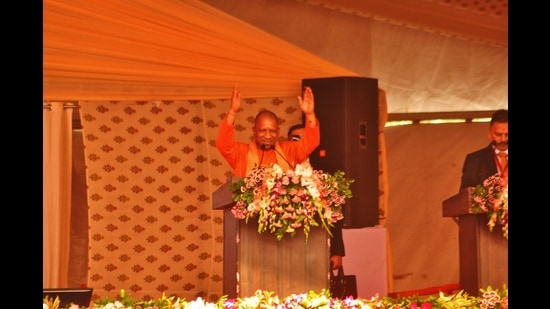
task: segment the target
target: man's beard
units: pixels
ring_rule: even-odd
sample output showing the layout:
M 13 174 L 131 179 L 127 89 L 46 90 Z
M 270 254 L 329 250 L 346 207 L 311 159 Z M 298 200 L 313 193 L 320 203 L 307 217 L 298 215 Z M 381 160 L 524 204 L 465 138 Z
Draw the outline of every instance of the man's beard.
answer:
M 499 149 L 507 149 L 508 147 L 508 141 L 504 142 L 500 142 L 500 143 L 493 142 L 494 146 Z

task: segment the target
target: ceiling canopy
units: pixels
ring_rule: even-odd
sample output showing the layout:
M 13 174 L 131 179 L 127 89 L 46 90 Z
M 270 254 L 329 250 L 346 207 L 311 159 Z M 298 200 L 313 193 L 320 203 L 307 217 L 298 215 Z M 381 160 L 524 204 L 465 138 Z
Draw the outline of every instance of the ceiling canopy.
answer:
M 302 79 L 306 77 L 357 76 L 355 72 L 332 63 L 197 0 L 119 0 L 115 1 L 93 0 L 44 0 L 43 91 L 45 100 L 159 100 L 225 98 L 229 96 L 235 83 L 248 97 L 261 97 L 294 96 L 300 94 Z
M 443 33 L 471 38 L 496 44 L 508 45 L 508 0 L 390 0 L 297 0 L 297 1 L 332 9 L 360 16 L 377 18 L 399 24 L 404 24 L 414 27 L 421 27 L 428 31 L 437 31 Z
M 308 78 L 347 76 L 375 77 L 387 94 L 388 113 L 405 113 L 494 110 L 507 107 L 507 61 L 507 1 L 435 0 L 259 0 L 252 1 L 224 0 L 43 0 L 43 96 L 45 100 L 66 100 L 83 102 L 89 100 L 183 100 L 227 98 L 236 83 L 245 97 L 288 97 L 301 93 L 301 80 Z

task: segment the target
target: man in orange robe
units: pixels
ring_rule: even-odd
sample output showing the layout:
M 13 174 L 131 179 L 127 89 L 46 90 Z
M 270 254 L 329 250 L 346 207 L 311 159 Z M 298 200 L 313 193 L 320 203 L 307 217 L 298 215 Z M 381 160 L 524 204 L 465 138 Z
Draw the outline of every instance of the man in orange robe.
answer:
M 272 111 L 262 110 L 256 115 L 253 130 L 254 142 L 247 143 L 235 140 L 235 117 L 241 106 L 240 93 L 235 85 L 231 99 L 231 106 L 220 127 L 216 142 L 216 147 L 233 170 L 234 176 L 239 177 L 244 177 L 254 168 L 263 165 L 267 166 L 276 163 L 284 170 L 292 169 L 299 163 L 305 161 L 320 143 L 320 124 L 314 112 L 314 97 L 311 88 L 305 87 L 302 97 L 298 96 L 299 105 L 305 117 L 304 137 L 298 142 L 284 140 L 279 142 L 280 129 L 277 116 Z

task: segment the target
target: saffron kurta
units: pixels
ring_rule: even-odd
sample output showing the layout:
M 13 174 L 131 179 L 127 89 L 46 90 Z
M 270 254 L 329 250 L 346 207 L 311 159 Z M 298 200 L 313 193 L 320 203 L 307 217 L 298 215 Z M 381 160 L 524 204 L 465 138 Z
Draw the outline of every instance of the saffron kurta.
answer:
M 320 143 L 320 126 L 318 120 L 316 126 L 306 125 L 304 131 L 304 137 L 299 141 L 287 141 L 277 142 L 274 149 L 264 151 L 257 148 L 255 142 L 246 143 L 235 140 L 234 124 L 232 125 L 228 124 L 225 118 L 221 123 L 218 135 L 216 141 L 216 146 L 220 153 L 232 168 L 235 177 L 245 177 L 249 171 L 260 164 L 266 166 L 276 163 L 285 170 L 293 168 L 299 163 L 307 159 L 310 155 Z

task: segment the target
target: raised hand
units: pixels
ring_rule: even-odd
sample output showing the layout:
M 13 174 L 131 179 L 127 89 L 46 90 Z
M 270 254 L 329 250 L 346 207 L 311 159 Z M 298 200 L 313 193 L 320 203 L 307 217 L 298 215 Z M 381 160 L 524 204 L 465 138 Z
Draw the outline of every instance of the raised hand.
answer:
M 235 84 L 231 98 L 231 102 L 230 113 L 236 114 L 239 109 L 241 105 L 240 97 L 240 93 L 237 89 L 237 85 Z
M 300 107 L 303 113 L 307 115 L 313 114 L 314 112 L 314 99 L 313 92 L 311 88 L 306 86 L 303 92 L 303 97 L 299 96 L 297 97 L 299 102 Z

